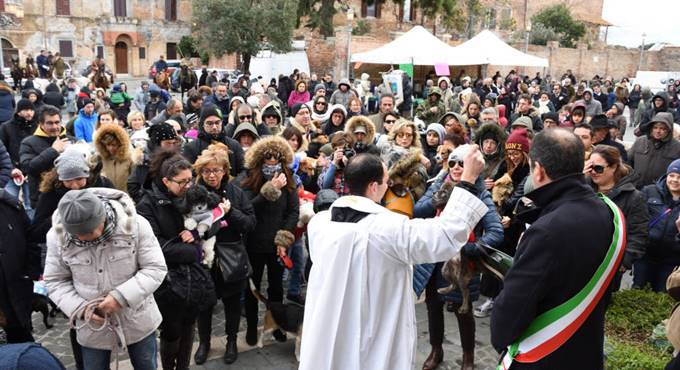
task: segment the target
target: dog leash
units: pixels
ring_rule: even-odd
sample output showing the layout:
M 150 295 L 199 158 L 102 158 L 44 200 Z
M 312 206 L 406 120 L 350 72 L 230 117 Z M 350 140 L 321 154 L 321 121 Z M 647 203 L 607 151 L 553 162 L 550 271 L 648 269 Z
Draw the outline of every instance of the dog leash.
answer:
M 96 312 L 100 303 L 104 301 L 104 297 L 100 297 L 89 301 L 71 315 L 69 322 L 72 329 L 79 330 L 85 327 L 95 332 L 101 332 L 106 330 L 111 331 L 114 335 L 114 339 L 111 348 L 115 357 L 116 370 L 119 368 L 119 351 L 127 347 L 124 333 L 121 325 L 121 321 L 117 313 L 102 315 Z M 104 323 L 98 327 L 93 322 L 93 315 L 96 314 L 104 318 Z M 83 323 L 77 324 L 78 318 L 82 318 Z

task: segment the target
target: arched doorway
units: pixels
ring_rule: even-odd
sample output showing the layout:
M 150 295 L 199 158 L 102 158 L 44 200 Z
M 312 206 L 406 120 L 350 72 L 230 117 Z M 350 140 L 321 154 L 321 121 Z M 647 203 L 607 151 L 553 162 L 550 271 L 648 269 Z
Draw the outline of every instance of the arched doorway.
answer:
M 115 70 L 117 74 L 125 74 L 129 73 L 128 66 L 128 44 L 122 41 L 118 41 L 115 45 L 115 65 L 116 69 Z
M 18 51 L 9 40 L 2 38 L 0 41 L 1 46 L 0 53 L 0 60 L 1 64 L 0 67 L 11 67 L 11 59 L 18 59 L 19 55 Z

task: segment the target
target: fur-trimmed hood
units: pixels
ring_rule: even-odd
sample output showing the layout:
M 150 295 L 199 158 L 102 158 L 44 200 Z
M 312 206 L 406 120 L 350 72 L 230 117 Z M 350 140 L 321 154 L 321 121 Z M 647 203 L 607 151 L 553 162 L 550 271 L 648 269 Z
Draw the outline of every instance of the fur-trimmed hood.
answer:
M 266 152 L 276 152 L 282 157 L 281 162 L 282 166 L 288 166 L 293 163 L 293 153 L 292 149 L 286 140 L 281 137 L 275 136 L 268 136 L 254 143 L 252 147 L 246 152 L 245 159 L 245 166 L 249 169 L 253 169 L 261 167 L 264 162 Z
M 101 199 L 109 202 L 116 212 L 117 220 L 114 235 L 133 236 L 136 231 L 136 209 L 133 201 L 129 195 L 124 192 L 115 189 L 103 188 L 90 188 L 87 190 L 91 191 Z M 67 237 L 67 233 L 64 228 L 58 208 L 52 216 L 52 224 L 55 232 L 61 243 L 62 248 L 68 248 L 70 244 L 66 243 Z
M 348 120 L 345 124 L 345 131 L 354 137 L 354 131 L 356 127 L 360 126 L 364 126 L 366 129 L 366 136 L 363 142 L 368 145 L 373 144 L 375 137 L 376 129 L 373 123 L 368 117 L 364 116 L 354 116 Z
M 132 159 L 130 138 L 125 130 L 117 124 L 110 124 L 108 125 L 104 125 L 95 131 L 93 142 L 98 153 L 103 159 L 108 160 L 112 159 L 105 146 L 102 141 L 102 138 L 107 134 L 113 134 L 121 144 L 115 159 L 122 161 Z

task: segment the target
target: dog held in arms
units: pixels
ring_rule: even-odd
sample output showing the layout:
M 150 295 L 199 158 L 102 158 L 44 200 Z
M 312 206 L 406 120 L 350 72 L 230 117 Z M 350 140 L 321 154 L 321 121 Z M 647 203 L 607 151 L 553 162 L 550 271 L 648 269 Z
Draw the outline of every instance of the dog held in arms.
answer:
M 303 325 L 304 306 L 296 303 L 292 303 L 272 302 L 262 295 L 258 289 L 256 288 L 252 279 L 249 279 L 250 288 L 254 296 L 261 302 L 265 304 L 266 310 L 264 317 L 264 325 L 262 334 L 259 338 L 258 347 L 262 348 L 264 336 L 278 329 L 296 335 L 295 356 L 299 363 L 300 355 L 300 349 Z

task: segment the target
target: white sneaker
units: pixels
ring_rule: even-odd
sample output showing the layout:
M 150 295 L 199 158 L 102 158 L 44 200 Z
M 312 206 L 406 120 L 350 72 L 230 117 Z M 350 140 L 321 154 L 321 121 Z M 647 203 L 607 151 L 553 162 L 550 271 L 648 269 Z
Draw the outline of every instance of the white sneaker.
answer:
M 482 318 L 490 316 L 494 303 L 493 299 L 489 298 L 481 305 L 476 308 L 475 308 L 473 313 L 475 317 Z

